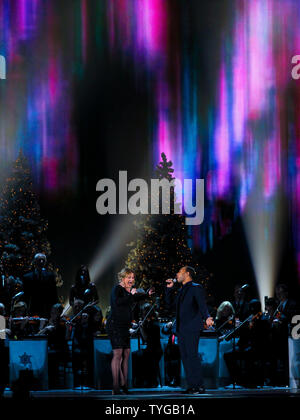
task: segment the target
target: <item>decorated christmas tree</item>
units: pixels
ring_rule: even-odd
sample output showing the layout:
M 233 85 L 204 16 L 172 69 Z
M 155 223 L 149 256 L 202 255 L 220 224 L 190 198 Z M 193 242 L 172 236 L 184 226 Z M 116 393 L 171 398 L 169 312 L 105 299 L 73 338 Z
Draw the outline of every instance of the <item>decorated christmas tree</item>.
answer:
M 46 235 L 48 227 L 48 222 L 42 218 L 36 194 L 34 193 L 29 165 L 25 156 L 20 152 L 16 161 L 14 162 L 11 174 L 4 183 L 0 196 L 0 263 L 6 275 L 12 275 L 16 277 L 21 277 L 32 268 L 32 261 L 35 254 L 39 252 L 43 253 L 48 257 L 51 252 L 50 245 Z M 57 284 L 61 285 L 61 279 L 56 269 Z
M 134 223 L 136 231 L 136 240 L 128 245 L 131 249 L 128 255 L 125 263 L 126 267 L 131 268 L 135 273 L 138 286 L 147 289 L 152 286 L 155 286 L 156 294 L 162 298 L 166 279 L 173 278 L 181 267 L 187 265 L 193 265 L 193 260 L 191 250 L 188 245 L 188 233 L 184 215 L 174 213 L 174 207 L 176 204 L 176 196 L 173 188 L 171 188 L 170 197 L 170 214 L 154 214 L 140 215 L 136 216 Z M 166 179 L 170 181 L 174 180 L 173 175 L 172 161 L 168 161 L 164 153 L 161 154 L 162 160 L 157 166 L 155 170 L 154 179 Z M 163 299 L 161 299 L 161 310 L 163 310 Z

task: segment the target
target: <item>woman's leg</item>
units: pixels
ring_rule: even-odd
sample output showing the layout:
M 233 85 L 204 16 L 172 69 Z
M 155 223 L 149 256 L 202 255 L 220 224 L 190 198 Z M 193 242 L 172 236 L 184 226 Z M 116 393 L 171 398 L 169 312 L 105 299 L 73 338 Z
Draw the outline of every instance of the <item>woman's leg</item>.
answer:
M 121 377 L 121 386 L 127 386 L 128 372 L 128 367 L 130 352 L 130 348 L 125 348 L 127 349 L 123 349 L 123 358 L 121 368 L 121 373 L 120 371 Z
M 123 349 L 114 349 L 113 352 L 113 357 L 111 362 L 111 366 L 113 379 L 113 389 L 116 391 L 120 390 L 119 389 L 119 379 L 120 375 L 122 380 L 122 377 L 121 369 L 122 363 L 122 355 Z

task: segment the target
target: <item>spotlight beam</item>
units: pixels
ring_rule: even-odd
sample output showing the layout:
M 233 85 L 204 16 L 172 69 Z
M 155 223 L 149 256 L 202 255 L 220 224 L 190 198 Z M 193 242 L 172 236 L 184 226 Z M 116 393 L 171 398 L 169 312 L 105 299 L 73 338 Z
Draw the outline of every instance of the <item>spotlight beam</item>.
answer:
M 257 284 L 261 303 L 263 304 L 265 296 L 273 296 L 274 291 L 279 259 L 282 248 L 282 197 L 278 191 L 273 197 L 267 199 L 263 196 L 263 192 L 258 186 L 250 196 L 244 213 L 243 220 L 250 252 L 253 264 Z

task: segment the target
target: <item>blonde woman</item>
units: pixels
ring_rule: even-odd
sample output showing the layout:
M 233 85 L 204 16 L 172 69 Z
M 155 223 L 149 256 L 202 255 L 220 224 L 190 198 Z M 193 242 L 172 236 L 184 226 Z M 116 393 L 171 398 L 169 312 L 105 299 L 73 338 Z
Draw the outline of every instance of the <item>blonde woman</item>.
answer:
M 217 310 L 216 318 L 215 319 L 216 325 L 218 328 L 223 325 L 226 321 L 229 321 L 232 316 L 235 312 L 232 304 L 228 301 L 225 301 L 221 303 Z M 228 330 L 228 325 L 226 327 Z
M 113 380 L 113 395 L 117 395 L 120 394 L 120 387 L 124 393 L 128 394 L 127 382 L 128 370 L 128 363 L 130 352 L 130 337 L 129 330 L 132 320 L 132 307 L 135 301 L 144 299 L 154 293 L 153 289 L 150 289 L 148 293 L 140 294 L 134 287 L 135 279 L 134 272 L 128 268 L 124 268 L 118 274 L 119 284 L 114 287 L 111 294 L 111 311 L 106 324 L 107 330 L 111 343 L 113 351 L 113 358 L 111 364 Z

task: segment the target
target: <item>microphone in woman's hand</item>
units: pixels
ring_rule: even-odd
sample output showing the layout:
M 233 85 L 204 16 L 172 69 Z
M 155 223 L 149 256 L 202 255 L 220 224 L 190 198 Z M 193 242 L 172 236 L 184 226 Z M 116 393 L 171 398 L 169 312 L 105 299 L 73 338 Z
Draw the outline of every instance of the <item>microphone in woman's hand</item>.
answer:
M 136 292 L 140 294 L 145 294 L 146 293 L 144 289 L 140 288 L 136 289 Z

